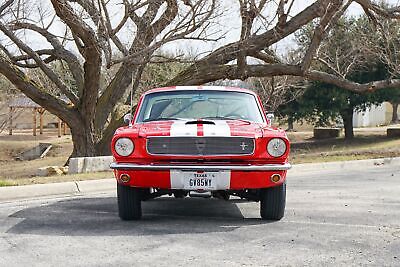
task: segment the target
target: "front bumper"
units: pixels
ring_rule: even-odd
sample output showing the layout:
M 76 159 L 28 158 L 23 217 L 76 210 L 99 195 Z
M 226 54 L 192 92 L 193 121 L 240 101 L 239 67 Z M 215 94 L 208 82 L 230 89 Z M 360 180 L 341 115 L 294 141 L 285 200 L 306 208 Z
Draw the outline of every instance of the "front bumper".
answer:
M 288 163 L 280 164 L 250 165 L 191 165 L 171 164 L 167 165 L 161 164 L 145 164 L 123 163 L 115 163 L 115 162 L 110 165 L 110 169 L 121 170 L 147 170 L 156 171 L 171 170 L 194 171 L 228 171 L 226 170 L 235 171 L 285 171 L 291 168 L 291 164 Z
M 215 190 L 232 190 L 255 189 L 271 187 L 281 184 L 285 181 L 287 170 L 292 166 L 288 163 L 284 164 L 248 165 L 187 165 L 173 164 L 169 165 L 149 164 L 119 163 L 112 163 L 110 167 L 114 170 L 115 175 L 118 182 L 127 186 L 149 188 L 174 189 L 185 189 L 185 184 L 186 178 L 194 173 L 212 172 L 219 173 Z M 278 174 L 282 179 L 278 182 L 271 182 L 271 176 Z M 121 175 L 128 175 L 131 179 L 127 182 L 122 182 Z

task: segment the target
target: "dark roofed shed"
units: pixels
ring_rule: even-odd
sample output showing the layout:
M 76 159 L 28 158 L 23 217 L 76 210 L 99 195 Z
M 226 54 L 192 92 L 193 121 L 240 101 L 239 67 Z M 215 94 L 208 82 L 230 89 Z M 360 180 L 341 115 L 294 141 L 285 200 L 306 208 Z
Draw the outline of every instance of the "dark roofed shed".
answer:
M 8 106 L 11 108 L 41 108 L 41 106 L 34 102 L 29 98 L 25 96 L 18 96 L 20 97 L 13 98 L 9 101 Z

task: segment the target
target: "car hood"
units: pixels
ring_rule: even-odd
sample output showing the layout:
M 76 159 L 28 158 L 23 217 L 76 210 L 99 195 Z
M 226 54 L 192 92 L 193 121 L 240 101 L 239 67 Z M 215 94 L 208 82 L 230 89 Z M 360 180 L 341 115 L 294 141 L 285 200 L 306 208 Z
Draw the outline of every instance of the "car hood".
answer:
M 218 120 L 196 121 L 178 120 L 180 121 L 156 121 L 133 125 L 134 127 L 140 137 L 163 136 L 184 136 L 188 137 L 193 136 L 236 136 L 256 138 L 269 135 L 273 132 L 280 132 L 280 130 L 265 126 L 266 124 L 250 122 L 239 120 Z

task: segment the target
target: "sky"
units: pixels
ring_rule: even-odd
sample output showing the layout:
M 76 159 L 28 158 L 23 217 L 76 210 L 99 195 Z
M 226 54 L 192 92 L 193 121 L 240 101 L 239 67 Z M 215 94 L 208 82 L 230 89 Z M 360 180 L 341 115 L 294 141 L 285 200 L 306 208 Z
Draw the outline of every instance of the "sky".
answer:
M 181 53 L 190 54 L 193 56 L 206 54 L 211 51 L 222 45 L 230 43 L 238 40 L 240 33 L 240 23 L 241 23 L 238 11 L 238 0 L 223 0 L 221 7 L 221 15 L 218 19 L 218 24 L 211 29 L 212 32 L 217 32 L 216 37 L 223 35 L 223 38 L 216 42 L 212 42 L 185 40 L 185 41 L 180 40 L 166 45 L 161 50 L 171 53 Z M 33 34 L 29 34 L 22 36 L 31 47 L 39 49 L 50 48 L 50 46 L 44 47 L 43 39 L 37 35 Z M 273 47 L 280 54 L 285 54 L 285 52 L 294 46 L 293 36 L 289 36 Z M 316 1 L 308 0 L 296 0 L 292 9 L 291 15 L 295 15 L 311 4 Z M 35 1 L 28 1 L 31 5 L 33 11 L 35 7 L 40 6 L 45 9 L 52 10 L 49 0 L 37 0 Z M 361 14 L 363 10 L 358 4 L 354 3 L 348 9 L 347 14 L 356 16 Z M 122 15 L 119 6 L 115 5 L 109 12 L 116 22 Z M 276 9 L 273 4 L 268 4 L 268 9 L 262 14 L 266 17 L 273 17 Z M 62 24 L 57 22 L 50 30 L 57 35 L 63 35 Z M 387 0 L 391 4 L 399 4 L 400 0 Z M 262 25 L 260 21 L 256 21 L 256 27 Z M 129 34 L 122 34 L 122 40 L 125 36 L 129 36 Z M 0 41 L 5 37 L 0 35 Z M 120 0 L 111 0 L 112 3 Z M 71 42 L 71 48 L 74 49 L 72 44 Z M 127 42 L 129 40 L 125 38 Z
M 225 33 L 225 37 L 217 42 L 213 42 L 185 41 L 178 41 L 164 46 L 164 51 L 188 51 L 192 54 L 199 54 L 201 55 L 217 48 L 221 46 L 238 40 L 240 35 L 240 30 L 241 22 L 239 17 L 237 0 L 225 0 L 223 8 L 226 8 L 219 22 L 220 26 L 220 30 Z M 278 54 L 282 55 L 295 46 L 293 34 L 278 43 L 273 47 L 277 52 Z M 310 0 L 295 0 L 291 14 L 293 15 L 297 14 L 316 1 Z M 357 16 L 363 13 L 363 9 L 356 3 L 352 3 L 345 14 L 352 16 Z M 393 5 L 400 4 L 400 0 L 387 0 L 386 2 Z M 265 11 L 264 15 L 275 15 L 275 9 L 271 9 L 269 13 Z

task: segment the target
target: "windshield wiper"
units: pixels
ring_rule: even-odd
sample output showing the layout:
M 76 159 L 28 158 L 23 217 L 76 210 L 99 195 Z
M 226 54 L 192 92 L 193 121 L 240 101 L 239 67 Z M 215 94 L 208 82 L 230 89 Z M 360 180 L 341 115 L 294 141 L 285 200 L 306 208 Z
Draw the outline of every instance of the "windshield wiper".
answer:
M 220 116 L 210 116 L 206 117 L 202 117 L 201 119 L 210 119 L 225 120 L 235 120 L 235 118 Z
M 234 118 L 230 117 L 218 116 L 211 116 L 207 117 L 203 117 L 200 119 L 209 119 L 226 120 L 236 120 L 250 124 L 251 124 L 251 121 L 245 120 L 246 119 Z
M 159 117 L 161 118 L 152 118 L 144 119 L 143 122 L 159 121 L 174 120 L 180 120 L 182 119 L 177 118 Z

